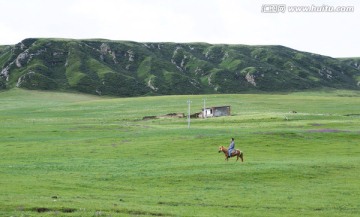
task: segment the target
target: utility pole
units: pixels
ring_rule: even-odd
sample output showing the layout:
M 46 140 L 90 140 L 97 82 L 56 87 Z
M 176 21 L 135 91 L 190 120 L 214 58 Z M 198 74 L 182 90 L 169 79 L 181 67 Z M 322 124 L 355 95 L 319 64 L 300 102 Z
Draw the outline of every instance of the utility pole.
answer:
M 188 106 L 188 128 L 190 128 L 190 106 L 191 102 L 188 98 L 187 102 Z
M 204 103 L 203 114 L 203 118 L 205 118 L 205 120 L 207 115 L 206 106 L 206 98 L 203 99 Z

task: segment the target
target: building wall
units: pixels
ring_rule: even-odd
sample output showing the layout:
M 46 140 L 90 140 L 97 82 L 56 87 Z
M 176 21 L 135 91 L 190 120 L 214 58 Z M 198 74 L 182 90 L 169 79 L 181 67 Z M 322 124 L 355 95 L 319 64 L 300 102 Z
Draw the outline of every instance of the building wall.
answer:
M 212 117 L 213 115 L 211 111 L 211 109 L 206 109 L 205 112 L 206 117 Z
M 230 107 L 226 106 L 227 107 L 216 107 L 212 110 L 214 110 L 213 113 L 215 114 L 212 114 L 216 117 L 221 116 L 229 116 L 230 114 Z

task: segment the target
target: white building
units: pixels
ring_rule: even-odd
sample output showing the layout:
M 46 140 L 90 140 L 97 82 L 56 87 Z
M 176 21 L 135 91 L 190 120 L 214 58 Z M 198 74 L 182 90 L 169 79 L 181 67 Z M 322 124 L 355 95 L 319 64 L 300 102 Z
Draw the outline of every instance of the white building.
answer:
M 216 107 L 211 107 L 203 109 L 199 115 L 199 117 L 203 118 L 208 117 L 214 117 L 225 116 L 229 116 L 231 115 L 231 111 L 230 106 L 218 106 Z

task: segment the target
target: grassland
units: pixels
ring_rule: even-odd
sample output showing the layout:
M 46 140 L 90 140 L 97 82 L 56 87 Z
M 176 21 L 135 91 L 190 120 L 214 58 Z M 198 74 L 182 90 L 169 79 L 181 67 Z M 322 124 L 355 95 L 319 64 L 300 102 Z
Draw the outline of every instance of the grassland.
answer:
M 258 94 L 140 97 L 136 98 L 103 98 L 87 95 L 20 90 L 14 89 L 0 93 L 0 216 L 357 216 L 360 212 L 360 109 L 360 93 L 349 91 L 316 92 L 284 94 Z M 192 100 L 192 113 L 201 110 L 203 97 L 208 105 L 232 105 L 232 116 L 207 119 L 193 119 L 189 130 L 185 119 L 170 119 L 142 120 L 142 116 L 157 115 L 187 111 L 186 99 Z M 236 147 L 244 151 L 245 163 L 240 163 L 232 159 L 226 162 L 222 153 L 217 153 L 219 144 L 228 146 L 231 137 L 235 137 Z

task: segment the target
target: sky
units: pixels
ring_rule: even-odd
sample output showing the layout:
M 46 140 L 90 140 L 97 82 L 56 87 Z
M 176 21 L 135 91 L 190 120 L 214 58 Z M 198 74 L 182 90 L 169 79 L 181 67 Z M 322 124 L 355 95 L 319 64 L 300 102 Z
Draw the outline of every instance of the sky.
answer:
M 213 44 L 277 45 L 282 45 L 298 50 L 334 57 L 360 57 L 360 24 L 360 1 L 354 0 L 337 1 L 333 0 L 209 0 L 0 0 L 0 45 L 8 45 L 15 44 L 26 38 L 57 38 L 90 39 L 97 38 L 143 42 L 205 42 Z M 334 10 L 345 10 L 349 8 L 350 12 L 339 12 Z M 290 11 L 294 7 L 299 7 L 297 12 Z M 303 12 L 308 8 L 313 12 Z

